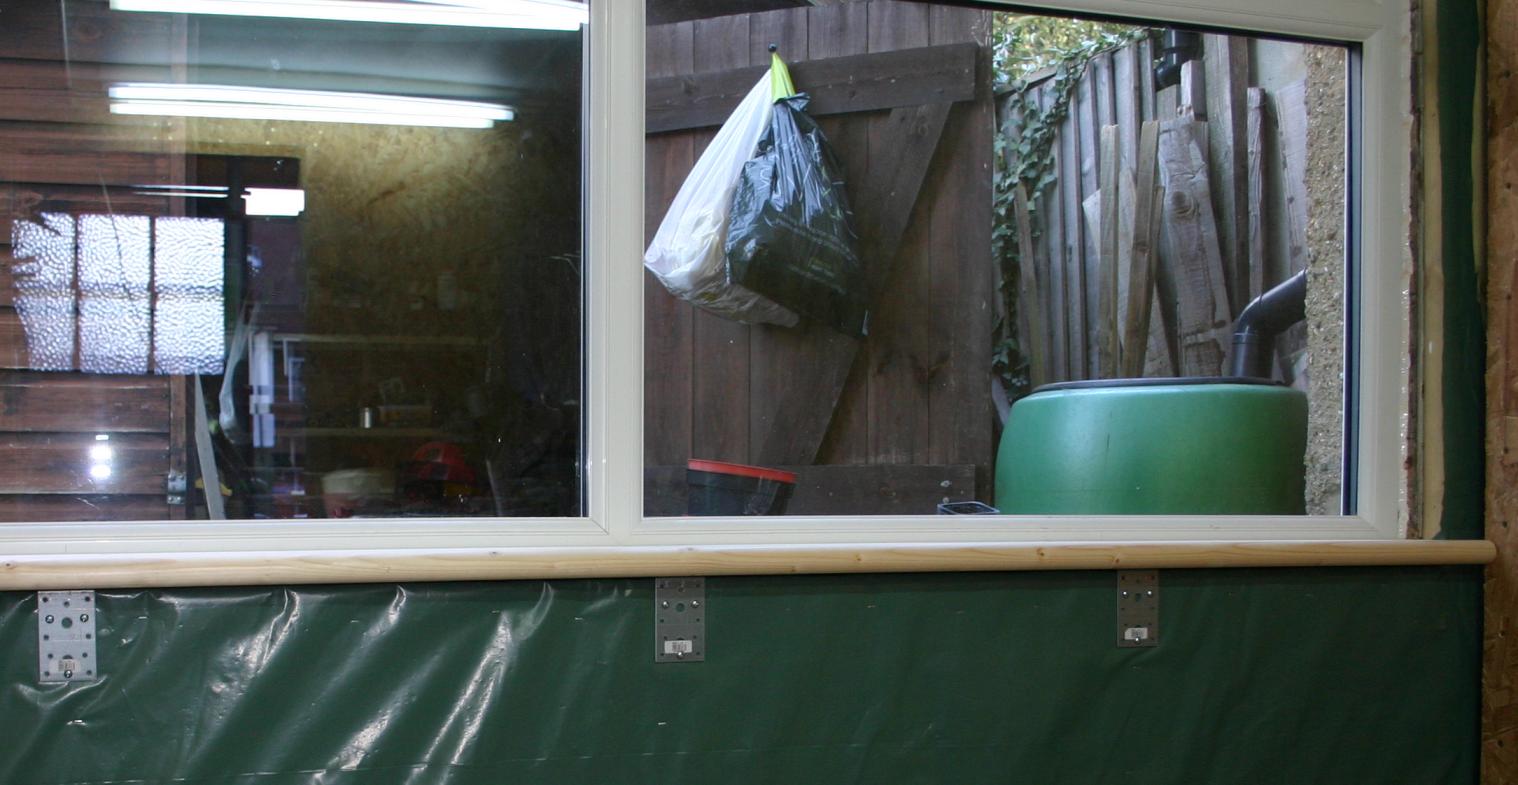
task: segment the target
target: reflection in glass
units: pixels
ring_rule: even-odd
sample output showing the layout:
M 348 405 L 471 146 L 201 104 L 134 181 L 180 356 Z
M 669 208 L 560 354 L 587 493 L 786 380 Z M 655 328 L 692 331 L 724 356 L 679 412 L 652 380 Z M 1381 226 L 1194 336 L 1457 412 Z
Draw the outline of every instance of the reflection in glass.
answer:
M 0 386 L 11 425 L 0 429 L 0 466 L 17 467 L 0 480 L 0 521 L 403 516 L 571 516 L 581 513 L 581 352 L 580 97 L 586 4 L 569 0 L 520 0 L 479 4 L 127 0 L 70 4 L 66 23 L 89 34 L 58 36 L 55 0 L 6 0 L 0 48 L 0 76 L 16 87 L 0 105 L 0 208 L 7 221 L 0 252 Z M 347 21 L 330 12 L 359 6 L 365 14 Z

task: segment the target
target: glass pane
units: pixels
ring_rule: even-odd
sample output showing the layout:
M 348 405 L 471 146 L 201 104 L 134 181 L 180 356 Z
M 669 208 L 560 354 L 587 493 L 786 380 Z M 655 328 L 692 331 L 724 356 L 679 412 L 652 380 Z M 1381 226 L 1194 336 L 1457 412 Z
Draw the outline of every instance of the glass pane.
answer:
M 305 2 L 236 5 L 169 0 L 0 0 L 0 277 L 0 521 L 411 516 L 572 516 L 581 514 L 581 102 L 586 6 L 572 0 Z
M 646 504 L 647 515 L 1218 514 L 1338 514 L 1345 445 L 1347 46 L 990 11 L 951 4 L 877 0 L 748 13 L 652 3 L 647 31 Z

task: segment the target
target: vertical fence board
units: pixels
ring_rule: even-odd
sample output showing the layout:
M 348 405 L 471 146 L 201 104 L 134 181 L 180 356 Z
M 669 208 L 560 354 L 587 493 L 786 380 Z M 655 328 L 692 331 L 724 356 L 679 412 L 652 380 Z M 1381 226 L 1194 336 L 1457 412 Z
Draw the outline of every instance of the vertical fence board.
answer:
M 993 330 L 994 263 L 983 250 L 991 247 L 992 172 L 980 163 L 993 144 L 994 104 L 988 94 L 972 102 L 957 103 L 951 110 L 935 160 L 942 171 L 945 191 L 931 201 L 931 304 L 936 337 L 947 344 L 930 359 L 930 463 L 970 463 L 984 468 L 977 485 L 989 489 L 992 447 L 989 356 Z M 939 45 L 974 40 L 978 27 L 989 23 L 987 12 L 937 5 L 930 16 L 930 44 Z M 981 68 L 989 67 L 988 53 L 983 52 Z
M 869 458 L 868 364 L 857 360 L 852 366 L 818 457 L 818 463 L 857 464 L 867 463 Z M 862 54 L 868 52 L 867 5 L 860 3 L 843 3 L 811 7 L 808 12 L 809 57 L 818 58 Z M 819 126 L 832 142 L 845 168 L 845 178 L 850 187 L 851 204 L 858 205 L 857 184 L 869 165 L 868 126 L 858 117 L 820 117 Z M 810 369 L 804 366 L 791 369 L 797 373 L 809 373 Z
M 1064 287 L 1067 305 L 1068 378 L 1072 380 L 1088 379 L 1086 340 L 1085 277 L 1083 261 L 1085 239 L 1081 200 L 1080 155 L 1078 112 L 1072 95 L 1072 102 L 1061 126 L 1059 136 L 1058 177 L 1063 227 Z
M 930 168 L 888 281 L 877 302 L 872 334 L 868 339 L 870 451 L 870 463 L 904 463 L 925 460 L 931 425 L 927 381 L 936 350 L 931 332 L 915 322 L 931 307 L 930 238 L 923 205 L 944 194 L 943 172 Z M 872 2 L 868 4 L 869 49 L 873 52 L 929 45 L 929 6 L 894 2 Z M 887 150 L 888 121 L 883 116 L 869 120 L 871 160 L 892 161 L 892 151 Z
M 1228 276 L 1232 315 L 1236 315 L 1246 303 L 1249 279 L 1246 128 L 1247 124 L 1246 92 L 1249 80 L 1248 39 L 1208 33 L 1204 38 L 1204 60 L 1207 110 L 1209 159 L 1214 211 L 1217 217 L 1220 246 L 1225 272 Z
M 1066 263 L 1063 218 L 1059 180 L 1057 179 L 1035 197 L 1044 230 L 1043 238 L 1046 290 L 1045 311 L 1049 334 L 1048 350 L 1050 377 L 1055 381 L 1063 381 L 1071 378 L 1066 286 Z M 1046 115 L 1053 103 L 1053 91 L 1049 82 L 1037 91 L 1038 104 Z M 1056 142 L 1051 152 L 1053 159 L 1052 168 L 1056 174 L 1060 171 L 1061 145 Z
M 825 358 L 819 355 L 821 344 L 810 339 L 810 331 L 769 325 L 753 325 L 749 331 L 750 372 L 749 387 L 749 414 L 750 450 L 745 459 L 748 463 L 763 464 L 767 458 L 758 453 L 772 429 L 787 427 L 779 418 L 785 416 L 777 410 L 780 394 L 796 373 L 807 373 Z M 811 59 L 807 14 L 788 10 L 750 14 L 748 57 L 752 65 L 767 65 L 772 58 L 768 46 L 774 44 L 780 57 L 789 63 Z M 805 85 L 797 85 L 798 90 L 805 91 Z
M 691 454 L 693 307 L 670 294 L 652 274 L 644 273 L 645 338 L 645 403 L 644 454 L 647 465 L 681 465 Z M 694 162 L 693 137 L 689 132 L 648 137 L 645 149 L 645 242 L 651 240 L 671 202 Z M 690 72 L 693 67 L 693 24 L 685 23 L 648 27 L 646 68 L 651 78 Z
M 1099 157 L 1097 146 L 1098 122 L 1094 92 L 1093 68 L 1089 65 L 1076 88 L 1077 128 L 1079 151 L 1080 192 L 1078 204 L 1084 205 L 1085 200 L 1097 192 Z M 1097 378 L 1099 370 L 1095 334 L 1098 323 L 1099 273 L 1097 266 L 1099 255 L 1097 239 L 1091 231 L 1085 231 L 1080 249 L 1083 280 L 1083 309 L 1086 314 L 1086 326 L 1079 336 L 1086 347 L 1087 362 L 1083 378 Z
M 692 457 L 739 462 L 749 460 L 749 326 L 697 309 L 694 319 L 693 408 Z M 749 15 L 734 15 L 694 21 L 694 72 L 715 71 L 749 65 Z M 698 133 L 696 147 L 704 150 L 714 135 L 713 131 Z
M 1203 151 L 1205 143 L 1200 137 L 1206 124 L 1181 118 L 1161 123 L 1159 140 L 1159 160 L 1166 184 L 1164 214 L 1176 260 L 1176 281 L 1183 294 L 1178 303 L 1181 371 L 1183 375 L 1213 376 L 1220 374 L 1226 351 L 1224 336 L 1231 322 Z

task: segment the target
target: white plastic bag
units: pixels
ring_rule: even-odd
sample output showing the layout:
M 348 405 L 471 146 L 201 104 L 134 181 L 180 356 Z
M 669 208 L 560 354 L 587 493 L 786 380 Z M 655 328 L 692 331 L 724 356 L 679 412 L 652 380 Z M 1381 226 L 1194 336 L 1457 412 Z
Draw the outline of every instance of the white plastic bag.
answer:
M 644 264 L 674 295 L 727 318 L 747 322 L 764 322 L 793 327 L 800 320 L 794 312 L 744 287 L 728 283 L 724 247 L 732 201 L 744 164 L 753 156 L 759 140 L 769 124 L 772 111 L 770 75 L 766 74 L 737 107 L 695 164 L 674 199 L 645 254 Z

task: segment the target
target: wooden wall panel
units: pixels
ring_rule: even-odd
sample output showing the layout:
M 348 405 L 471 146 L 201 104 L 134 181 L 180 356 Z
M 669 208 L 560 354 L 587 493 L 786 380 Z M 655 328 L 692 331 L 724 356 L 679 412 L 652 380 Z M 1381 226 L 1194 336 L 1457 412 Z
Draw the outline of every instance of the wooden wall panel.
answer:
M 112 375 L 0 371 L 0 432 L 57 432 L 103 434 L 123 432 L 164 432 L 169 420 L 169 376 Z
M 166 434 L 112 434 L 109 442 L 112 452 L 109 476 L 94 476 L 91 471 L 96 462 L 91 459 L 91 449 L 101 444 L 93 434 L 3 433 L 0 437 L 0 494 L 162 494 L 165 490 L 169 443 Z
M 172 25 L 171 15 L 143 13 L 111 13 L 108 3 L 97 0 L 75 0 L 66 3 L 41 0 L 15 0 L 5 4 L 5 23 L 0 25 L 0 50 L 9 58 L 81 63 L 136 63 L 166 66 L 171 51 Z
M 1518 0 L 1488 0 L 1486 7 L 1487 197 L 1486 243 L 1488 271 L 1488 311 L 1486 537 L 1498 546 L 1498 559 L 1488 567 L 1485 594 L 1482 742 L 1482 780 L 1485 785 L 1512 785 L 1518 782 L 1518 311 L 1513 300 L 1518 274 Z

